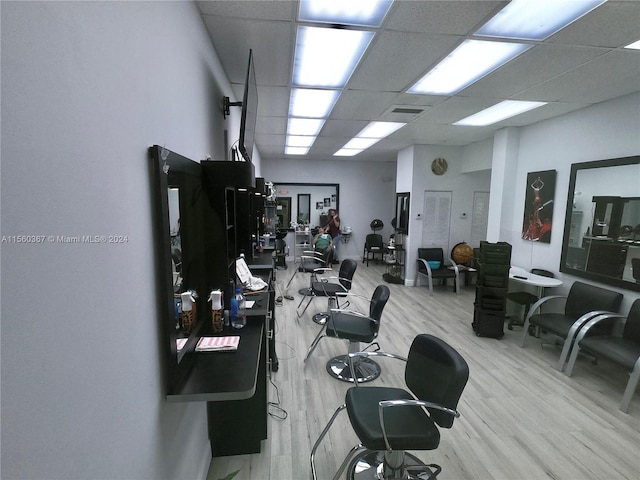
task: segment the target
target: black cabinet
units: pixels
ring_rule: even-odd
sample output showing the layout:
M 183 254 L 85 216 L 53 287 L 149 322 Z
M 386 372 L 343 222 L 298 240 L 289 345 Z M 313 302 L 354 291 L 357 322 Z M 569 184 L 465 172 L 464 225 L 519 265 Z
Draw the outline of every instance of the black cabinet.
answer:
M 270 364 L 278 366 L 272 341 L 274 316 L 273 265 L 268 263 L 260 274 L 271 288 L 250 297 L 257 302 L 248 313 L 247 325 L 241 330 L 227 330 L 221 335 L 240 335 L 240 343 L 236 352 L 195 352 L 195 345 L 201 336 L 213 335 L 210 306 L 206 300 L 211 289 L 222 289 L 224 298 L 227 309 L 236 284 L 236 260 L 241 252 L 251 250 L 252 238 L 257 233 L 263 215 L 258 209 L 263 199 L 255 194 L 253 164 L 245 162 L 225 162 L 205 161 L 198 163 L 157 145 L 149 148 L 154 201 L 155 247 L 157 260 L 160 324 L 165 349 L 166 399 L 171 402 L 207 401 L 209 432 L 212 454 L 216 456 L 259 452 L 261 441 L 267 437 L 267 378 Z M 198 294 L 197 319 L 185 344 L 178 349 L 174 294 L 193 288 Z M 172 255 L 176 236 L 181 238 L 182 261 L 180 267 Z M 174 279 L 178 274 L 182 279 L 178 291 Z M 170 212 L 172 194 L 177 208 Z

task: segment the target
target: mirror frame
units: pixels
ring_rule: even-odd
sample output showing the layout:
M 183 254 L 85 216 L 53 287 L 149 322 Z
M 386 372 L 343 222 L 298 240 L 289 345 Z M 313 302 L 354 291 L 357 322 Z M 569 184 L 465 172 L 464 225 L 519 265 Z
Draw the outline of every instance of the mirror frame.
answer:
M 410 219 L 409 215 L 410 205 L 410 192 L 402 192 L 396 193 L 395 222 L 394 231 L 408 236 Z M 404 222 L 400 221 L 404 218 Z
M 309 218 L 306 223 L 308 224 L 310 220 L 311 208 L 311 195 L 307 193 L 302 194 L 297 194 L 297 224 L 305 224 L 305 222 L 301 221 L 301 213 L 302 207 L 306 205 L 307 215 Z
M 633 282 L 586 271 L 572 268 L 566 265 L 569 247 L 569 241 L 576 182 L 576 178 L 579 171 L 598 168 L 604 168 L 636 164 L 640 164 L 640 156 L 625 157 L 572 164 L 568 189 L 563 240 L 560 264 L 560 271 L 568 274 L 624 289 L 636 291 L 640 291 L 640 283 Z
M 190 274 L 189 283 L 196 288 L 200 296 L 196 303 L 196 324 L 188 336 L 188 340 L 181 351 L 177 351 L 176 340 L 178 336 L 175 326 L 174 290 L 170 235 L 168 189 L 184 185 L 188 179 L 190 185 L 202 185 L 202 169 L 199 163 L 154 144 L 149 150 L 152 183 L 151 188 L 154 225 L 154 245 L 156 265 L 156 289 L 158 293 L 159 333 L 166 371 L 167 393 L 171 393 L 179 384 L 193 362 L 195 345 L 200 334 L 200 330 L 204 324 L 204 292 L 201 286 L 203 279 L 197 269 Z M 200 208 L 205 204 L 204 191 L 202 191 L 203 199 L 187 216 L 181 210 L 181 234 L 190 229 L 188 224 L 191 220 L 200 218 L 204 213 Z M 198 238 L 191 242 L 183 236 L 182 241 L 183 270 L 187 270 L 184 263 L 189 255 L 188 248 L 199 252 Z M 184 197 L 188 192 L 183 188 L 180 193 L 180 204 L 182 209 Z M 187 275 L 184 271 L 183 281 L 187 282 Z

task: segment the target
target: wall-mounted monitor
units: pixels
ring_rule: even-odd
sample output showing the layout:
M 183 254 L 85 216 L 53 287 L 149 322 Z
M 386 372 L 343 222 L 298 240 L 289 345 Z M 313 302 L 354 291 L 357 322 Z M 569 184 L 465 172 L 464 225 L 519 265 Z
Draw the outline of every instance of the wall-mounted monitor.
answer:
M 252 50 L 250 50 L 243 98 L 239 141 L 239 149 L 242 156 L 246 161 L 251 162 L 253 154 L 254 144 L 254 137 L 258 103 L 257 87 L 254 67 Z

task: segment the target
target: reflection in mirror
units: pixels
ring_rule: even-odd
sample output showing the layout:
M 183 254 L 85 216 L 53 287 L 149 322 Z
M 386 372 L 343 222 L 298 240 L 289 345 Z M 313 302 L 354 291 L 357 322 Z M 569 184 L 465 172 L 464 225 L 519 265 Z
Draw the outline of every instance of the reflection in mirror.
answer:
M 560 270 L 567 273 L 623 288 L 640 291 L 640 208 L 640 157 L 637 156 L 572 165 L 568 196 L 564 238 Z
M 327 213 L 330 208 L 334 208 L 339 211 L 339 184 L 307 183 L 284 183 L 274 182 L 274 187 L 277 196 L 278 210 L 278 218 L 282 217 L 279 228 L 284 229 L 288 229 L 292 227 L 291 223 L 297 223 L 300 216 L 298 209 L 298 202 L 291 202 L 291 198 L 298 198 L 299 195 L 309 195 L 308 210 L 302 213 L 303 217 L 308 212 L 308 220 L 300 223 L 305 223 L 311 226 L 321 226 L 327 223 Z M 308 203 L 304 200 L 305 210 Z
M 392 221 L 392 226 L 395 228 L 396 232 L 401 233 L 407 235 L 409 226 L 409 209 L 410 193 L 396 193 L 396 202 L 395 217 Z
M 310 220 L 310 194 L 298 194 L 297 221 L 298 224 L 309 224 Z
M 182 250 L 180 228 L 180 217 L 179 188 L 173 187 L 168 187 L 169 226 L 172 263 L 172 275 L 174 290 L 175 293 L 179 293 L 182 286 L 182 276 L 181 272 L 182 264 Z

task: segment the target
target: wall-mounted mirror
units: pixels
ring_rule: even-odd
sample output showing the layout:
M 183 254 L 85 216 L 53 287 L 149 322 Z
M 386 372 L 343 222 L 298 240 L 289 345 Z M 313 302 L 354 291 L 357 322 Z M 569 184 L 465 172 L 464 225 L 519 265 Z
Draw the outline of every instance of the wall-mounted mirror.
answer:
M 278 205 L 282 205 L 288 208 L 286 218 L 283 218 L 279 228 L 286 229 L 291 227 L 289 222 L 307 223 L 313 226 L 318 226 L 323 224 L 323 217 L 326 224 L 326 213 L 331 208 L 339 209 L 339 184 L 305 183 L 282 183 L 274 182 L 274 188 L 276 193 Z M 303 210 L 306 210 L 306 205 L 309 206 L 308 212 L 302 211 L 303 219 L 308 215 L 308 221 L 302 222 L 298 220 L 300 217 L 299 204 L 303 205 Z M 278 216 L 285 213 L 285 209 L 281 207 L 278 211 Z M 302 204 L 299 203 L 301 194 L 303 200 Z M 291 198 L 297 199 L 291 203 Z
M 640 291 L 640 156 L 622 158 L 574 164 L 571 169 L 560 271 L 622 288 Z
M 396 193 L 396 201 L 395 216 L 392 222 L 392 225 L 396 232 L 407 235 L 409 226 L 409 217 L 410 193 L 406 192 L 407 193 Z
M 309 224 L 310 220 L 310 208 L 311 194 L 298 194 L 297 197 L 298 202 L 297 207 L 297 224 Z
M 201 164 L 159 146 L 152 146 L 149 150 L 151 160 L 152 188 L 154 209 L 157 282 L 156 289 L 159 293 L 160 324 L 163 347 L 166 353 L 168 386 L 169 391 L 179 380 L 180 373 L 188 367 L 188 358 L 193 349 L 206 315 L 207 287 L 204 272 L 204 249 L 203 214 L 209 206 L 202 187 Z M 198 295 L 189 325 L 181 313 L 181 293 L 194 290 Z

